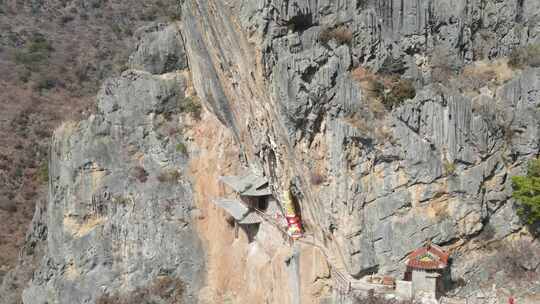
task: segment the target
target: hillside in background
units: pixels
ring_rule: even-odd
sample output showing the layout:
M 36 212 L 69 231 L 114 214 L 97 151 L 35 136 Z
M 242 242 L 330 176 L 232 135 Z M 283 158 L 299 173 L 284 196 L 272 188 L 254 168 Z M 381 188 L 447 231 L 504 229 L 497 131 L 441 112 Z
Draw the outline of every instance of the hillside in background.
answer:
M 95 110 L 94 97 L 102 81 L 127 69 L 128 56 L 134 45 L 133 30 L 139 26 L 157 21 L 170 21 L 178 18 L 178 9 L 175 1 L 140 1 L 94 0 L 90 1 L 52 0 L 15 1 L 0 0 L 0 224 L 0 281 L 4 274 L 14 266 L 36 204 L 46 199 L 46 184 L 48 180 L 47 160 L 51 133 L 62 121 L 79 120 Z

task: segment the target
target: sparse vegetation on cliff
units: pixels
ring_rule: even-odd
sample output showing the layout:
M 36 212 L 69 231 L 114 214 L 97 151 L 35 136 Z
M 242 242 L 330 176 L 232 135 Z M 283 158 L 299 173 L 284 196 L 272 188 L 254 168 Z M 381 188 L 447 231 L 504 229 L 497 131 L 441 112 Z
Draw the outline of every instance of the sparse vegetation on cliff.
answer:
M 23 65 L 30 70 L 36 70 L 37 66 L 46 62 L 54 49 L 50 41 L 48 41 L 44 35 L 40 33 L 34 33 L 30 40 L 27 44 L 25 48 L 17 50 L 14 55 L 14 59 L 17 64 Z
M 393 78 L 389 80 L 387 85 L 384 86 L 385 90 L 382 92 L 381 96 L 383 105 L 388 109 L 391 109 L 399 105 L 406 100 L 414 98 L 416 94 L 416 91 L 411 81 L 402 79 Z
M 187 146 L 183 143 L 178 143 L 176 146 L 176 151 L 180 153 L 185 155 L 186 153 L 187 155 Z
M 158 180 L 159 181 L 163 183 L 177 183 L 179 179 L 181 176 L 180 172 L 178 170 L 170 169 L 168 170 L 163 170 L 159 175 L 157 178 Z
M 447 160 L 445 160 L 443 166 L 444 164 L 445 173 L 447 176 L 451 176 L 455 174 L 456 169 L 456 165 L 454 162 Z
M 192 114 L 194 118 L 199 119 L 200 119 L 202 108 L 201 102 L 197 96 L 189 96 L 180 100 L 180 106 L 179 104 L 180 110 L 181 112 L 186 113 Z
M 518 213 L 524 220 L 528 224 L 534 227 L 540 226 L 540 158 L 537 158 L 530 161 L 528 165 L 527 176 L 516 176 L 512 177 L 513 192 L 512 196 L 519 202 L 519 206 Z
M 523 68 L 529 66 L 536 67 L 540 67 L 540 44 L 527 45 L 529 46 L 515 48 L 510 54 L 508 64 L 513 68 Z
M 350 44 L 353 38 L 353 33 L 346 25 L 342 25 L 334 28 L 326 28 L 322 30 L 319 36 L 320 41 L 324 44 L 326 44 L 332 40 L 335 40 L 339 45 L 344 44 Z
M 102 295 L 96 302 L 96 304 L 129 304 L 136 303 L 147 304 L 152 303 L 175 304 L 179 304 L 183 303 L 183 296 L 185 292 L 185 284 L 180 279 L 167 276 L 159 276 L 150 286 L 143 288 L 138 288 L 134 291 L 128 294 Z
M 388 111 L 399 105 L 406 100 L 414 98 L 417 93 L 413 84 L 410 80 L 402 79 L 400 78 L 399 74 L 375 74 L 364 68 L 360 67 L 353 71 L 353 77 L 360 82 L 361 86 L 365 91 L 369 99 L 376 99 L 371 102 L 380 102 Z
M 447 50 L 445 51 L 437 48 L 430 57 L 431 78 L 433 82 L 441 84 L 448 88 L 454 89 L 468 94 L 473 93 L 479 93 L 480 89 L 485 87 L 493 90 L 511 79 L 514 75 L 511 65 L 507 59 L 500 58 L 493 60 L 485 60 L 477 61 L 473 63 L 465 65 L 454 57 L 449 55 Z
M 132 173 L 133 177 L 137 179 L 139 182 L 143 183 L 147 181 L 148 175 L 147 171 L 141 166 L 136 166 L 135 168 L 134 166 Z
M 36 173 L 37 173 L 37 177 L 39 182 L 43 183 L 47 183 L 49 180 L 49 166 L 48 161 L 44 161 L 39 167 Z

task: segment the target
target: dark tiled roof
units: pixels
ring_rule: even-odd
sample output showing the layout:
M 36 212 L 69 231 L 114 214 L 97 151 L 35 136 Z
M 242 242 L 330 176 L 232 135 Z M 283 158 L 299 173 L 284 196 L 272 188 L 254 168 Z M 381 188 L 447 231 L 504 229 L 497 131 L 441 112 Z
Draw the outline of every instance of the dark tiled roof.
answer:
M 433 270 L 446 268 L 448 264 L 449 255 L 443 249 L 438 246 L 434 245 L 427 245 L 429 246 L 419 248 L 414 251 L 410 253 L 406 264 L 408 267 L 416 269 Z
M 222 199 L 217 199 L 213 200 L 214 204 L 219 207 L 223 209 L 233 217 L 237 221 L 241 224 L 253 224 L 259 223 L 263 220 L 256 212 L 249 208 L 242 202 L 238 200 L 232 199 L 226 199 L 220 198 Z
M 262 219 L 260 215 L 253 211 L 251 211 L 241 220 L 238 222 L 241 224 L 256 224 L 262 222 Z
M 268 196 L 272 194 L 268 184 L 268 180 L 266 178 L 257 176 L 253 174 L 249 174 L 244 176 L 221 176 L 219 179 L 226 184 L 232 188 L 242 196 Z

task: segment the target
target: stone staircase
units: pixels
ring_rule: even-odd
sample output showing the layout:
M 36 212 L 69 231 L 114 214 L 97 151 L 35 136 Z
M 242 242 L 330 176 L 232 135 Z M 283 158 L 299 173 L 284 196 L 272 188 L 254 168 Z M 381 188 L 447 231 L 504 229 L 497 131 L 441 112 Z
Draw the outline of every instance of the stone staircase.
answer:
M 348 272 L 341 257 L 340 257 L 332 253 L 339 252 L 336 248 L 327 248 L 321 245 L 311 236 L 307 236 L 298 240 L 298 242 L 316 247 L 318 248 L 325 257 L 330 269 L 331 276 L 334 282 L 334 288 L 338 293 L 343 295 L 358 294 L 366 294 L 373 287 L 360 280 L 353 278 Z

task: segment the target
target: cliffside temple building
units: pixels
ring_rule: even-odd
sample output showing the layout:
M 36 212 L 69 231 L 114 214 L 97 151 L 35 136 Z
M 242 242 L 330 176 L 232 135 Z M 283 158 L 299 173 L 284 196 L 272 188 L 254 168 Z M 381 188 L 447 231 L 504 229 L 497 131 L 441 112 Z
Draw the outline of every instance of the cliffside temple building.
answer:
M 238 237 L 238 227 L 242 227 L 251 243 L 258 231 L 259 225 L 265 219 L 272 222 L 277 226 L 286 226 L 286 233 L 291 239 L 295 239 L 303 237 L 303 231 L 301 219 L 290 188 L 286 189 L 281 204 L 274 198 L 267 179 L 253 174 L 241 176 L 222 176 L 218 179 L 238 193 L 239 198 L 221 198 L 213 200 L 214 204 L 223 209 L 233 217 L 235 228 L 235 237 Z
M 405 282 L 412 282 L 399 287 L 410 290 L 397 291 L 403 293 L 409 297 L 416 298 L 421 296 L 433 298 L 438 298 L 444 290 L 443 284 L 445 275 L 447 274 L 449 255 L 443 249 L 436 245 L 429 243 L 425 247 L 421 247 L 410 253 L 406 261 L 407 268 L 405 274 Z
M 238 228 L 240 227 L 245 231 L 249 241 L 252 242 L 259 229 L 259 225 L 263 220 L 264 215 L 274 218 L 278 215 L 282 214 L 281 209 L 276 201 L 273 197 L 266 178 L 250 174 L 243 176 L 224 176 L 220 177 L 220 181 L 232 188 L 240 196 L 237 198 L 220 198 L 213 200 L 213 203 L 224 210 L 233 218 L 235 227 L 235 237 L 238 237 Z

